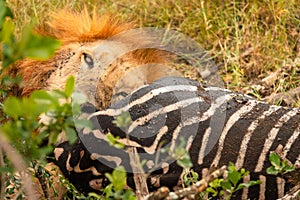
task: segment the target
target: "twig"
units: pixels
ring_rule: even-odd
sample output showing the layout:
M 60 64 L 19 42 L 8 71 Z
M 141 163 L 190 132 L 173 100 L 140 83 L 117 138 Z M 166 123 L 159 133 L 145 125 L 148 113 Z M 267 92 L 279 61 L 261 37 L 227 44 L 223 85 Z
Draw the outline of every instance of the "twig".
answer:
M 205 190 L 208 186 L 208 184 L 217 178 L 223 175 L 226 170 L 227 166 L 222 166 L 221 168 L 213 172 L 204 178 L 192 185 L 186 188 L 181 189 L 174 192 L 170 192 L 164 187 L 161 188 L 157 191 L 145 197 L 145 200 L 154 200 L 158 199 L 171 200 L 187 198 L 188 199 L 194 199 L 197 195 Z
M 0 131 L 0 145 L 5 152 L 7 156 L 10 160 L 16 170 L 20 172 L 24 171 L 25 173 L 26 169 L 26 166 L 21 156 L 9 143 L 7 138 L 4 134 L 4 133 Z M 38 200 L 38 196 L 33 187 L 33 183 L 31 179 L 31 176 L 26 175 L 26 172 L 24 176 L 21 175 L 24 181 L 24 183 L 23 185 L 27 193 L 28 199 L 34 200 Z
M 296 185 L 296 186 L 289 190 L 287 194 L 279 199 L 277 200 L 299 200 L 300 198 L 300 185 Z
M 166 198 L 169 194 L 170 192 L 168 188 L 166 187 L 162 187 L 160 188 L 156 191 L 152 193 L 147 197 L 146 196 L 145 200 L 162 200 Z
M 293 105 L 297 100 L 300 96 L 300 87 L 297 87 L 285 92 L 275 94 L 271 94 L 271 95 L 264 98 L 263 100 L 267 101 L 268 102 L 273 104 L 277 101 L 285 100 L 283 101 L 288 105 Z
M 136 188 L 136 195 L 138 199 L 141 199 L 149 194 L 146 180 L 146 176 L 142 168 L 140 163 L 141 163 L 136 149 L 135 147 L 131 147 L 129 150 L 130 163 L 132 168 L 134 179 L 135 184 Z
M 45 173 L 45 169 L 41 169 L 43 168 L 37 164 L 34 168 L 35 175 L 37 178 L 41 186 L 44 196 L 47 200 L 50 199 L 49 196 L 48 188 L 47 183 L 47 179 L 46 181 L 44 176 L 43 178 L 43 173 Z
M 4 199 L 5 193 L 5 183 L 6 181 L 4 173 L 3 174 L 0 170 L 0 179 L 1 177 L 0 181 L 1 185 L 0 186 L 0 199 Z M 0 148 L 0 167 L 4 167 L 4 156 L 2 148 Z

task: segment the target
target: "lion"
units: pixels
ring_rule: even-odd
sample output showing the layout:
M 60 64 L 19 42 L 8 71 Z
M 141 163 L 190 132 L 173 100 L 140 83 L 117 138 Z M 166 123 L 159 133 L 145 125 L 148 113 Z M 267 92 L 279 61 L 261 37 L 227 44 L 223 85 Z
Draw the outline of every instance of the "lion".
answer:
M 129 31 L 137 27 L 134 22 L 122 22 L 114 16 L 107 14 L 103 16 L 99 16 L 94 9 L 91 15 L 86 8 L 81 14 L 70 10 L 61 10 L 52 14 L 48 23 L 42 28 L 38 28 L 37 32 L 42 35 L 54 38 L 61 41 L 61 46 L 50 59 L 44 61 L 28 59 L 24 59 L 13 66 L 8 72 L 10 76 L 14 77 L 18 76 L 22 77 L 22 85 L 13 91 L 18 95 L 25 96 L 30 95 L 33 91 L 41 89 L 48 90 L 59 89 L 63 89 L 67 78 L 72 75 L 78 79 L 79 69 L 84 70 L 84 64 L 88 69 L 94 66 L 100 67 L 102 64 L 98 62 L 106 62 L 105 57 L 109 57 L 111 52 L 104 52 L 100 55 L 95 55 L 95 49 L 103 42 L 123 32 Z M 104 108 L 111 103 L 113 90 L 124 76 L 131 70 L 139 65 L 141 69 L 134 72 L 135 76 L 141 74 L 141 83 L 133 83 L 135 88 L 146 83 L 150 83 L 166 75 L 178 75 L 179 73 L 171 69 L 174 57 L 169 53 L 165 51 L 156 49 L 147 48 L 143 49 L 138 49 L 127 52 L 120 56 L 115 58 L 105 69 L 100 70 L 104 72 L 98 77 L 84 79 L 97 87 L 96 97 L 96 108 Z M 136 45 L 145 42 L 143 36 L 134 36 L 129 37 L 123 36 L 116 39 L 124 44 Z M 155 63 L 159 66 L 152 65 L 144 67 L 144 64 Z M 132 80 L 127 84 L 132 84 Z M 92 75 L 88 72 L 87 75 Z
M 33 91 L 42 89 L 49 91 L 56 89 L 63 90 L 67 79 L 70 75 L 75 76 L 78 82 L 76 86 L 88 96 L 89 100 L 98 109 L 103 109 L 129 92 L 144 84 L 152 82 L 164 76 L 174 75 L 177 76 L 184 74 L 184 70 L 174 65 L 175 56 L 165 50 L 160 49 L 148 48 L 135 49 L 127 52 L 126 50 L 120 55 L 110 55 L 120 49 L 113 49 L 109 52 L 104 51 L 96 55 L 95 50 L 102 44 L 113 39 L 119 43 L 132 46 L 143 44 L 148 45 L 144 35 L 125 36 L 117 37 L 122 33 L 137 28 L 134 22 L 124 22 L 109 14 L 101 16 L 94 10 L 91 15 L 86 8 L 80 13 L 65 9 L 51 14 L 51 18 L 43 28 L 38 28 L 37 32 L 42 35 L 54 38 L 61 42 L 61 46 L 49 60 L 40 60 L 26 59 L 19 61 L 5 72 L 12 77 L 22 76 L 22 83 L 13 88 L 12 93 L 17 96 L 29 96 Z M 65 193 L 65 190 L 56 184 L 54 187 L 61 191 L 57 197 L 50 191 L 50 199 L 61 199 Z M 59 170 L 53 173 L 54 179 L 62 174 Z M 49 163 L 46 168 L 50 169 L 55 168 L 54 163 Z M 37 186 L 41 197 L 43 196 L 40 186 Z

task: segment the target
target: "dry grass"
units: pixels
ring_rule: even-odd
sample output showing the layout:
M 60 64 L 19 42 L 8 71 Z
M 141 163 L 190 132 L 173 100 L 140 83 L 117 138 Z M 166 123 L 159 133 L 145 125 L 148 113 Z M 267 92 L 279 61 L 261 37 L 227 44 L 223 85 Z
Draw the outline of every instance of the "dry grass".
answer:
M 300 87 L 300 7 L 299 0 L 292 0 L 288 3 L 284 0 L 267 0 L 259 1 L 255 0 L 249 1 L 237 0 L 233 1 L 219 0 L 208 1 L 200 0 L 181 1 L 177 0 L 154 1 L 146 0 L 141 1 L 137 0 L 90 0 L 86 1 L 82 0 L 7 0 L 15 15 L 18 32 L 26 24 L 31 22 L 42 23 L 48 18 L 47 14 L 61 8 L 71 8 L 79 11 L 84 5 L 91 9 L 96 8 L 100 13 L 111 12 L 125 20 L 135 19 L 140 26 L 145 26 L 169 28 L 185 33 L 195 40 L 214 57 L 227 87 L 231 89 L 251 94 L 261 99 L 274 93 L 284 93 L 293 88 Z M 294 105 L 299 105 L 300 100 L 295 100 Z

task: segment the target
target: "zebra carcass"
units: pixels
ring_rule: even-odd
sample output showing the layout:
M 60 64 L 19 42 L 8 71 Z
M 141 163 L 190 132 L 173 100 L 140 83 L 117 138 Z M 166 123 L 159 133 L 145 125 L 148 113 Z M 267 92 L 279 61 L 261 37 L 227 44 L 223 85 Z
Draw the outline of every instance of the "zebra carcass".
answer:
M 128 173 L 127 183 L 131 188 L 135 188 L 133 177 L 134 171 L 130 162 L 130 148 L 135 147 L 142 162 L 143 171 L 148 175 L 147 183 L 150 190 L 154 190 L 162 186 L 173 187 L 181 183 L 180 178 L 184 170 L 171 155 L 184 142 L 184 148 L 189 154 L 193 165 L 193 169 L 201 175 L 209 169 L 227 165 L 230 161 L 239 169 L 243 167 L 251 172 L 247 180 L 261 180 L 262 184 L 251 187 L 240 192 L 238 198 L 247 199 L 275 199 L 281 196 L 295 184 L 290 182 L 282 177 L 269 176 L 265 171 L 271 165 L 268 159 L 270 152 L 281 147 L 281 157 L 290 161 L 294 166 L 299 166 L 300 152 L 300 108 L 289 108 L 267 104 L 256 100 L 246 95 L 215 87 L 204 88 L 200 83 L 188 79 L 175 77 L 166 77 L 140 88 L 118 102 L 103 110 L 96 111 L 89 105 L 83 106 L 83 111 L 88 113 L 88 118 L 93 124 L 92 130 L 86 128 L 78 131 L 78 140 L 75 144 L 63 143 L 56 147 L 56 163 L 75 186 L 85 192 L 93 191 L 104 187 L 109 183 L 104 174 L 112 171 L 116 166 L 123 165 Z M 127 127 L 120 127 L 116 125 L 115 120 L 126 112 L 131 120 Z M 119 149 L 110 144 L 106 136 L 110 132 L 120 143 L 124 144 L 124 148 Z M 101 180 L 97 188 L 91 185 L 92 180 Z

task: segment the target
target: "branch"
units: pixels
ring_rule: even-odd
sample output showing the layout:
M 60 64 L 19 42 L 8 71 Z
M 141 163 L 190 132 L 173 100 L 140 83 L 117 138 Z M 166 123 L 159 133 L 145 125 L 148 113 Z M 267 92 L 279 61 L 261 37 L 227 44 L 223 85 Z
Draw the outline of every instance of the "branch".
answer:
M 0 170 L 0 184 L 1 182 L 0 189 L 0 199 L 4 199 L 5 195 L 5 185 L 6 179 L 4 173 L 3 174 Z M 3 151 L 0 147 L 0 167 L 4 167 L 4 158 Z
M 1 130 L 0 133 L 0 145 L 2 149 L 3 149 L 7 156 L 10 160 L 17 172 L 18 171 L 19 172 L 26 171 L 26 166 L 21 156 L 9 143 L 7 138 Z M 33 187 L 33 183 L 31 179 L 31 176 L 27 176 L 29 175 L 25 173 L 20 173 L 20 175 L 22 178 L 24 182 L 24 184 L 23 185 L 27 193 L 26 193 L 28 197 L 32 200 L 38 200 L 38 196 L 36 192 Z
M 144 172 L 140 163 L 141 163 L 139 157 L 139 156 L 135 147 L 131 147 L 129 150 L 130 163 L 132 168 L 134 179 L 135 184 L 136 188 L 136 195 L 138 199 L 141 199 L 149 194 L 146 180 L 146 176 Z
M 174 192 L 169 192 L 168 188 L 164 187 L 161 188 L 155 192 L 147 196 L 144 200 L 171 200 L 187 198 L 188 199 L 195 199 L 196 196 L 200 193 L 204 191 L 208 186 L 208 184 L 217 178 L 223 175 L 226 170 L 227 166 L 222 166 L 221 168 L 213 172 L 204 178 L 192 185 L 186 188 L 181 189 Z
M 300 194 L 300 185 L 296 185 L 296 186 L 289 190 L 289 191 L 286 195 L 279 199 L 277 200 L 299 200 Z
M 279 93 L 275 94 L 274 93 L 269 96 L 266 97 L 262 100 L 264 100 L 272 104 L 276 103 L 278 101 L 282 101 L 282 100 L 288 105 L 292 106 L 300 97 L 300 87 L 296 87 L 298 88 L 294 88 L 286 92 Z

